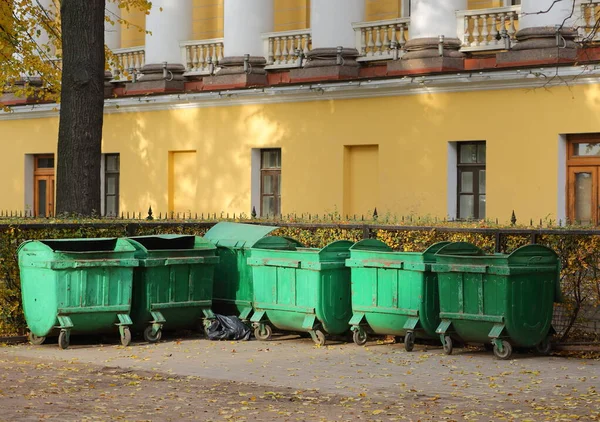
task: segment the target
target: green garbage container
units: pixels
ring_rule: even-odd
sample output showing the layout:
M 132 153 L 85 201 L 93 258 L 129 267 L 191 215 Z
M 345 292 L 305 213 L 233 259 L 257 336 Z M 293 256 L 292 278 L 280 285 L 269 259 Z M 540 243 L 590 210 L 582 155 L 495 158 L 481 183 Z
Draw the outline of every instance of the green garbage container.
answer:
M 247 261 L 251 253 L 251 248 L 272 249 L 282 248 L 287 249 L 302 245 L 295 241 L 282 241 L 277 238 L 265 237 L 278 227 L 224 222 L 219 222 L 205 234 L 204 238 L 209 240 L 217 246 L 216 253 L 220 260 L 215 269 L 213 292 L 213 312 L 224 315 L 236 315 L 242 320 L 248 320 L 252 312 L 253 291 L 252 268 L 248 265 Z
M 131 338 L 130 326 L 132 322 L 129 315 L 131 303 L 133 271 L 139 262 L 134 258 L 135 249 L 126 241 L 114 238 L 106 239 L 73 239 L 25 241 L 18 249 L 18 258 L 20 273 L 23 308 L 31 342 L 38 345 L 43 343 L 46 337 L 58 331 L 58 346 L 65 350 L 69 345 L 71 332 L 81 334 L 108 333 L 118 328 L 122 345 L 129 345 Z
M 432 268 L 438 275 L 440 303 L 440 324 L 436 331 L 440 335 L 446 354 L 452 354 L 453 339 L 467 343 L 492 343 L 494 354 L 500 359 L 510 359 L 513 347 L 536 347 L 539 352 L 548 353 L 550 349 L 549 337 L 552 333 L 553 304 L 560 299 L 559 273 L 560 269 L 559 258 L 553 250 L 541 245 L 526 245 L 507 255 L 503 254 L 487 255 L 474 245 L 459 242 L 447 245 L 436 253 L 436 263 Z
M 139 267 L 134 273 L 131 315 L 133 322 L 133 327 L 136 332 L 143 332 L 144 339 L 149 342 L 156 342 L 161 339 L 163 328 L 171 330 L 182 329 L 197 329 L 204 330 L 214 316 L 211 309 L 214 269 L 219 259 L 215 254 L 215 246 L 200 237 L 188 235 L 157 235 L 126 238 L 135 249 L 135 256 L 139 261 Z
M 383 242 L 375 239 L 368 239 L 357 242 L 350 249 L 350 257 L 345 264 L 351 268 L 352 286 L 352 307 L 353 315 L 350 321 L 354 342 L 359 345 L 364 345 L 367 341 L 367 330 L 376 334 L 387 335 L 404 336 L 404 346 L 407 351 L 412 351 L 416 337 L 433 339 L 437 338 L 436 329 L 440 323 L 437 274 L 431 271 L 431 266 L 435 261 L 435 253 L 449 242 L 441 242 L 431 246 L 424 253 L 404 252 L 395 252 Z
M 349 256 L 349 249 L 354 243 L 342 240 L 333 242 L 322 249 L 312 248 L 294 247 L 289 250 L 259 249 L 252 249 L 252 256 L 248 260 L 248 264 L 252 266 L 254 285 L 254 313 L 251 320 L 255 329 L 255 337 L 260 340 L 268 340 L 272 333 L 271 325 L 282 331 L 305 332 L 310 334 L 314 342 L 321 345 L 325 344 L 325 333 L 336 335 L 346 333 L 349 329 L 349 321 L 352 315 L 351 302 L 350 269 L 345 266 L 345 261 Z M 282 243 L 290 239 L 279 238 Z

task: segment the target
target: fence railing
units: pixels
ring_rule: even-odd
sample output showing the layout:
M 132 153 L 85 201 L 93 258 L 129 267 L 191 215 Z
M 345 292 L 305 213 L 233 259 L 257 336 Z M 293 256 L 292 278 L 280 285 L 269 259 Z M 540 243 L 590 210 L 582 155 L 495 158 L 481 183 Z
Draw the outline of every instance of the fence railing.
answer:
M 267 69 L 271 69 L 299 67 L 303 64 L 299 62 L 300 56 L 305 57 L 312 47 L 311 29 L 303 29 L 301 30 L 286 31 L 266 33 L 262 34 L 264 49 L 264 53 L 267 60 Z
M 215 39 L 195 40 L 182 42 L 180 45 L 182 53 L 182 57 L 186 66 L 186 76 L 197 75 L 207 75 L 214 71 L 219 61 L 223 58 L 224 52 L 224 38 L 213 38 Z
M 145 63 L 145 47 L 143 46 L 136 47 L 116 49 L 112 52 L 115 57 L 116 62 L 111 70 L 113 74 L 113 78 L 116 80 L 129 80 L 132 73 L 139 74 Z
M 360 54 L 359 61 L 371 61 L 397 59 L 404 53 L 404 46 L 409 38 L 409 34 L 410 18 L 399 18 L 397 19 L 385 20 L 355 23 L 352 25 L 355 31 L 356 47 Z
M 506 7 L 472 10 L 461 10 L 456 12 L 458 37 L 462 42 L 461 51 L 482 51 L 504 49 L 507 47 L 507 42 L 511 45 L 515 43 L 515 35 L 518 29 L 518 18 L 521 11 L 521 6 L 511 6 Z

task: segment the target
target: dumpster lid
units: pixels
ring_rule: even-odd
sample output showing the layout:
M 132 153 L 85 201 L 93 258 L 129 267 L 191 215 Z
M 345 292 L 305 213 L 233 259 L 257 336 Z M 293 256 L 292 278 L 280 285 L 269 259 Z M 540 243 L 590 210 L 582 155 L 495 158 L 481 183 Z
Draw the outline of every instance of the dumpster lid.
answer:
M 377 251 L 382 252 L 391 252 L 392 248 L 382 241 L 375 239 L 365 239 L 355 243 L 355 244 L 350 247 L 350 250 Z
M 260 240 L 279 227 L 225 222 L 220 222 L 211 228 L 203 237 L 209 240 L 219 246 L 240 247 L 251 248 Z
M 209 247 L 214 249 L 213 245 L 201 238 L 193 235 L 151 235 L 147 236 L 136 236 L 127 238 L 128 240 L 132 240 L 140 244 L 144 248 L 149 251 L 170 250 L 187 250 L 198 249 L 198 247 L 203 248 Z
M 55 239 L 39 240 L 39 242 L 47 246 L 56 252 L 101 252 L 114 251 L 118 240 L 117 238 L 99 238 L 93 239 L 82 238 L 78 239 Z
M 467 242 L 454 242 L 445 245 L 439 249 L 436 253 L 438 255 L 455 255 L 478 256 L 485 255 L 485 252 L 477 246 Z

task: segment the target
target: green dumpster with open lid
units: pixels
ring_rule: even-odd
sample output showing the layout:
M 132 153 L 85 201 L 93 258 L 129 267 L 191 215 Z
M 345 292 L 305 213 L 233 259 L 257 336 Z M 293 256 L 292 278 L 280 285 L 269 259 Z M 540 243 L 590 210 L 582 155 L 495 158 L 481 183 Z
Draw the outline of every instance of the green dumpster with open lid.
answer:
M 283 331 L 305 332 L 310 334 L 314 342 L 320 345 L 325 344 L 325 334 L 339 335 L 349 332 L 349 321 L 352 315 L 351 302 L 350 269 L 345 266 L 345 261 L 350 255 L 349 250 L 353 242 L 342 240 L 333 242 L 321 249 L 315 248 L 306 248 L 291 244 L 293 240 L 280 237 L 269 237 L 272 242 L 290 243 L 288 250 L 276 249 L 252 249 L 252 256 L 248 260 L 248 265 L 252 266 L 254 285 L 254 313 L 251 320 L 255 328 L 255 336 L 264 341 L 271 337 L 272 330 L 271 325 Z
M 431 271 L 431 266 L 435 261 L 435 253 L 449 242 L 442 242 L 432 245 L 422 253 L 410 252 L 395 252 L 383 242 L 375 239 L 367 239 L 358 242 L 350 248 L 350 257 L 345 264 L 351 268 L 352 286 L 352 306 L 353 316 L 350 322 L 354 342 L 359 345 L 364 345 L 367 341 L 368 331 L 382 335 L 404 336 L 405 350 L 412 351 L 416 337 L 433 339 L 438 337 L 435 331 L 439 324 L 438 275 Z
M 513 347 L 535 347 L 540 353 L 548 353 L 550 349 L 549 337 L 552 333 L 553 304 L 561 298 L 559 281 L 560 263 L 557 254 L 551 249 L 541 245 L 529 245 L 518 248 L 510 254 L 486 255 L 483 250 L 469 243 L 458 242 L 447 245 L 436 253 L 436 263 L 432 268 L 438 275 L 440 302 L 440 324 L 436 331 L 440 335 L 446 354 L 452 354 L 452 338 L 467 343 L 491 343 L 496 356 L 501 359 L 510 359 Z
M 18 259 L 20 271 L 22 298 L 25 317 L 30 333 L 30 341 L 34 344 L 42 344 L 47 336 L 58 331 L 58 346 L 64 349 L 69 345 L 71 332 L 79 334 L 109 333 L 118 329 L 122 345 L 129 345 L 131 338 L 129 327 L 132 323 L 129 315 L 131 306 L 133 271 L 139 262 L 134 257 L 135 249 L 126 241 L 114 238 L 105 239 L 81 239 L 33 240 L 24 242 L 18 249 Z
M 279 227 L 225 222 L 219 222 L 203 236 L 217 246 L 217 255 L 220 260 L 215 270 L 213 293 L 213 312 L 224 315 L 236 315 L 242 320 L 248 320 L 252 312 L 253 290 L 252 268 L 246 263 L 251 254 L 251 248 L 266 248 L 271 249 L 282 248 L 286 249 L 300 245 L 296 242 L 284 242 L 272 241 L 268 235 Z
M 139 261 L 139 266 L 134 275 L 131 315 L 136 332 L 143 332 L 144 339 L 149 342 L 156 342 L 161 339 L 163 328 L 170 330 L 185 329 L 197 329 L 204 330 L 214 316 L 211 309 L 213 285 L 214 269 L 219 260 L 215 253 L 215 246 L 201 237 L 189 235 L 152 235 L 126 238 L 135 249 L 135 256 Z

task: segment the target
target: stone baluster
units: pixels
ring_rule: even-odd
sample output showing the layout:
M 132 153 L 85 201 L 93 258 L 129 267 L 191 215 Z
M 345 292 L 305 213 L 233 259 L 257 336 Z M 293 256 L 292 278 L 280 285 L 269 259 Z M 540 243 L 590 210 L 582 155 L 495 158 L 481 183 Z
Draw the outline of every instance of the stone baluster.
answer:
M 276 64 L 280 64 L 281 62 L 281 38 L 279 37 L 275 37 L 275 42 L 276 46 L 275 51 L 275 62 Z
M 388 54 L 390 53 L 390 45 L 391 45 L 389 37 L 389 28 L 388 26 L 384 26 L 382 27 L 383 35 L 383 45 L 385 49 L 385 53 Z
M 373 56 L 374 54 L 374 48 L 375 44 L 373 40 L 373 28 L 369 27 L 367 31 L 367 55 L 369 56 Z
M 374 29 L 376 35 L 375 38 L 375 51 L 376 51 L 379 56 L 380 54 L 381 56 L 382 52 L 381 31 L 379 26 L 375 26 Z
M 488 19 L 488 15 L 484 14 L 481 16 L 482 22 L 482 33 L 481 35 L 483 44 L 485 45 L 489 45 L 489 38 Z
M 282 63 L 287 63 L 289 54 L 288 43 L 288 37 L 284 36 L 281 38 L 283 43 L 282 54 Z
M 199 48 L 199 65 L 198 69 L 203 71 L 204 70 L 206 69 L 206 62 L 205 47 L 204 45 L 200 45 Z
M 474 44 L 475 46 L 479 46 L 481 44 L 480 39 L 479 19 L 478 15 L 474 15 L 473 18 L 474 25 L 473 28 L 473 34 Z
M 366 56 L 367 54 L 367 43 L 366 39 L 367 33 L 366 28 L 361 28 L 361 50 L 360 52 L 361 56 Z

